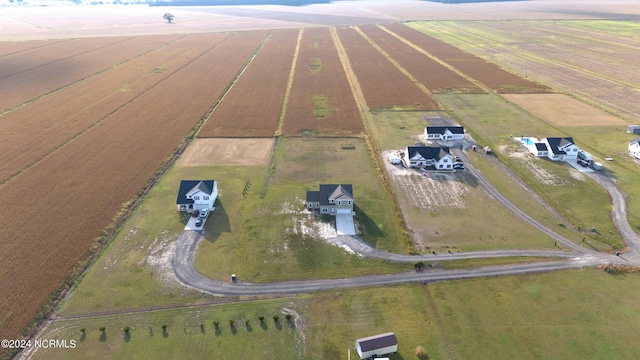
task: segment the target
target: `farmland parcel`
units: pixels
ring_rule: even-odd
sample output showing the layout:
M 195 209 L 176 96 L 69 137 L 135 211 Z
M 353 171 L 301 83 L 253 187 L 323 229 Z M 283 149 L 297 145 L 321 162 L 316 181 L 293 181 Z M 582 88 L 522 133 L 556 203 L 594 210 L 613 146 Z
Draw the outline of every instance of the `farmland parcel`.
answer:
M 363 129 L 362 122 L 344 70 L 328 28 L 310 28 L 303 31 L 294 77 L 283 126 L 283 134 L 288 135 L 356 135 L 361 133 Z
M 194 128 L 264 39 L 264 34 L 231 35 L 223 43 L 211 45 L 208 51 L 197 55 L 177 72 L 78 137 L 63 146 L 0 187 L 0 196 L 7 205 L 0 208 L 0 227 L 6 237 L 0 246 L 5 266 L 0 278 L 4 296 L 0 300 L 0 307 L 7 311 L 1 329 L 6 338 L 15 335 L 28 324 L 42 305 L 58 287 L 68 273 L 91 246 L 93 241 L 127 202 L 144 186 L 173 151 Z M 185 108 L 175 105 L 189 103 Z M 191 35 L 208 37 L 212 35 Z
M 337 32 L 349 58 L 350 63 L 361 87 L 368 107 L 373 110 L 393 109 L 397 108 L 411 110 L 432 110 L 441 108 L 436 102 L 414 84 L 398 69 L 387 59 L 361 36 L 354 28 L 338 28 Z

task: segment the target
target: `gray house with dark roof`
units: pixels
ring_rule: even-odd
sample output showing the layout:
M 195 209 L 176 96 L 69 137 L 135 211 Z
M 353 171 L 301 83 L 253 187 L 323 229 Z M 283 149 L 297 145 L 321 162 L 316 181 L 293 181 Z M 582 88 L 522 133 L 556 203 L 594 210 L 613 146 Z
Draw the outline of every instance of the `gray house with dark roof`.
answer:
M 453 158 L 448 147 L 432 146 L 412 146 L 406 148 L 404 159 L 408 167 L 428 167 L 432 166 L 436 169 L 453 169 Z
M 395 335 L 393 332 L 389 332 L 356 340 L 356 350 L 361 359 L 366 359 L 374 357 L 397 352 L 398 343 Z
M 190 211 L 206 209 L 211 210 L 217 198 L 218 194 L 217 182 L 214 180 L 182 180 L 180 185 L 176 202 L 179 211 Z
M 460 140 L 464 138 L 464 128 L 461 126 L 427 126 L 424 131 L 425 137 L 430 140 L 441 140 L 445 141 L 456 140 Z
M 307 209 L 318 212 L 321 214 L 328 214 L 332 215 L 341 214 L 353 214 L 354 200 L 352 186 L 351 184 L 319 184 L 319 191 L 307 191 L 306 196 L 306 205 Z

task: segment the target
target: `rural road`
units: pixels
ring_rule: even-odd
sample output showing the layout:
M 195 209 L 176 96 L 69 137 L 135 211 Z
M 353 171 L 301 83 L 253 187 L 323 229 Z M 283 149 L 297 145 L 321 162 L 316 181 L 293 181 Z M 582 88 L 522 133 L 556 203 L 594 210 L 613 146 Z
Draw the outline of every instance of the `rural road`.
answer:
M 513 275 L 587 267 L 613 263 L 622 264 L 640 264 L 640 239 L 628 223 L 626 201 L 624 195 L 610 178 L 600 173 L 593 173 L 587 175 L 606 189 L 611 195 L 613 206 L 612 216 L 616 227 L 631 250 L 623 257 L 597 252 L 574 243 L 540 223 L 521 210 L 507 199 L 485 179 L 479 170 L 471 166 L 465 154 L 461 154 L 467 165 L 468 171 L 477 178 L 482 187 L 493 197 L 511 211 L 543 233 L 572 250 L 571 252 L 546 250 L 504 250 L 473 252 L 407 255 L 389 253 L 372 248 L 355 236 L 339 236 L 331 241 L 336 244 L 344 245 L 360 255 L 391 261 L 409 263 L 421 261 L 453 260 L 487 258 L 527 256 L 532 257 L 556 257 L 565 259 L 557 261 L 517 264 L 458 270 L 438 270 L 326 280 L 306 280 L 260 284 L 247 283 L 240 281 L 236 283 L 225 282 L 205 277 L 195 269 L 194 262 L 199 243 L 203 239 L 201 231 L 184 231 L 178 238 L 172 264 L 176 276 L 180 282 L 188 286 L 209 294 L 233 296 L 244 295 L 273 295 L 296 294 L 324 290 L 384 285 L 411 282 L 426 282 L 494 276 Z

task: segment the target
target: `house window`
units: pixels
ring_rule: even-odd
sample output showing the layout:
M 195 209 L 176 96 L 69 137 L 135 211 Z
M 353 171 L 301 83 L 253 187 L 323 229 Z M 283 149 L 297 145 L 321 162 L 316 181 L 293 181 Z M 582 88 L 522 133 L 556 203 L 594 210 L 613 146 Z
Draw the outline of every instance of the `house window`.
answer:
M 338 200 L 337 203 L 339 205 L 341 205 L 341 200 Z
M 348 202 L 348 205 L 351 205 L 351 200 L 348 200 L 347 204 Z
M 328 211 L 328 209 L 326 208 L 322 208 L 322 213 L 327 213 Z
M 193 199 L 196 200 L 200 200 L 200 197 L 198 196 L 194 196 Z
M 203 196 L 204 201 L 205 200 L 209 200 L 209 196 Z
M 308 203 L 308 207 L 311 208 L 312 208 L 312 203 Z
M 335 212 L 335 208 L 332 207 L 331 209 L 331 213 L 334 213 Z
M 329 202 L 331 203 L 334 203 L 334 200 L 332 199 L 331 198 Z
M 448 159 L 443 159 L 443 162 L 446 162 L 444 163 L 448 162 Z

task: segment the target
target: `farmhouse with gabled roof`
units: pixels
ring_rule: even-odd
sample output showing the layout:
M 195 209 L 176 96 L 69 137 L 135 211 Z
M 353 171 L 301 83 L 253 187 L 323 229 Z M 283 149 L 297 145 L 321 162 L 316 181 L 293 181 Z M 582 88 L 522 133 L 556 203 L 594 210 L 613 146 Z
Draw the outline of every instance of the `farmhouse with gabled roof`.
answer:
M 354 200 L 352 186 L 351 184 L 319 184 L 319 191 L 307 191 L 306 196 L 306 207 L 310 210 L 317 211 L 321 214 L 328 214 L 332 215 L 341 214 L 353 214 Z
M 571 136 L 566 138 L 546 138 L 545 142 L 548 146 L 549 150 L 548 157 L 552 160 L 560 160 L 564 161 L 574 159 L 576 159 L 578 154 L 579 148 L 575 144 Z
M 432 166 L 436 169 L 452 169 L 453 159 L 448 147 L 432 146 L 411 146 L 406 148 L 405 153 L 405 160 L 408 167 L 425 167 Z
M 206 209 L 211 210 L 217 198 L 218 194 L 217 182 L 214 180 L 182 180 L 180 186 L 176 202 L 179 211 L 190 211 Z
M 460 140 L 464 138 L 464 128 L 461 126 L 427 126 L 424 131 L 425 137 L 429 140 L 440 140 L 445 141 L 456 140 Z
M 637 137 L 629 142 L 628 148 L 629 154 L 638 159 L 640 159 L 640 137 Z

